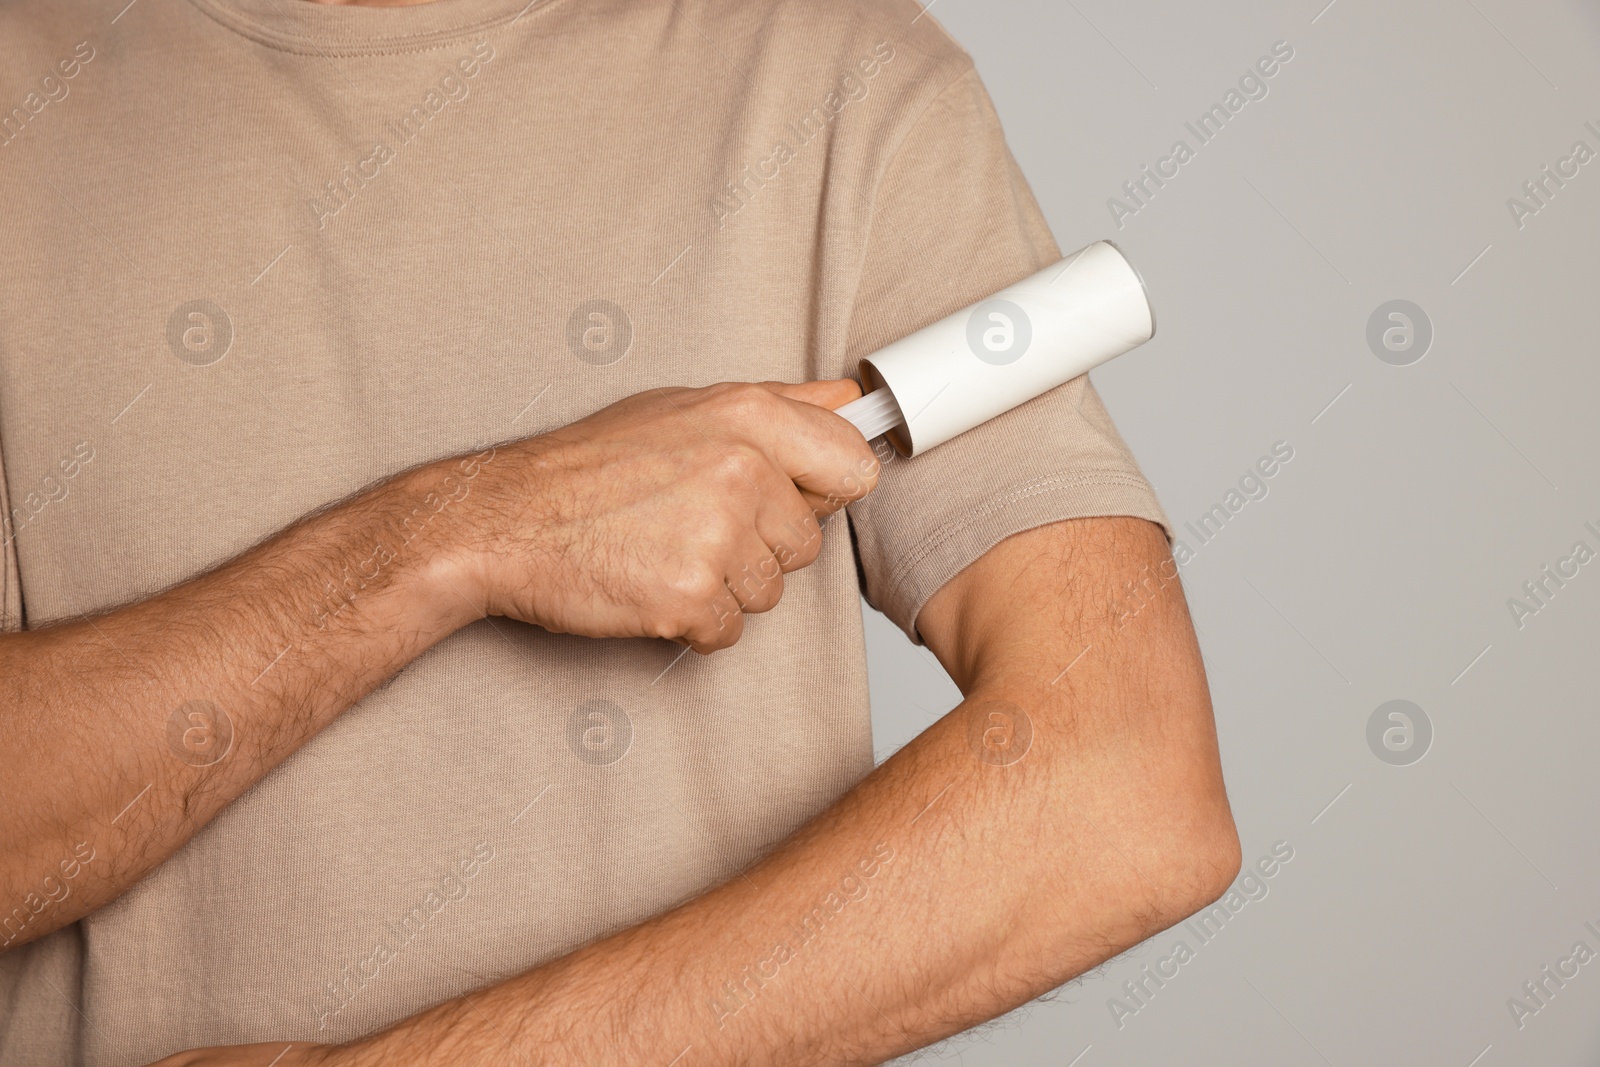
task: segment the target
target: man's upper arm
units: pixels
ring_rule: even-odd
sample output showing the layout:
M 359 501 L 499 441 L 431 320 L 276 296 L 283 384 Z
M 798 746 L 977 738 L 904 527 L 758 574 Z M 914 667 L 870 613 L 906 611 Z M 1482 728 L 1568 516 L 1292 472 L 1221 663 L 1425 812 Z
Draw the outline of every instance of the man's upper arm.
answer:
M 965 568 L 932 596 L 917 619 L 927 643 L 964 692 L 994 686 L 1073 690 L 1095 660 L 1119 668 L 1127 685 L 1162 686 L 1173 694 L 1209 704 L 1202 665 L 1178 573 L 1161 527 L 1133 517 L 1095 517 L 1055 522 L 1008 537 Z
M 1015 534 L 1066 519 L 1124 514 L 1165 525 L 1167 519 L 1137 464 L 1104 410 L 1087 376 L 1082 376 L 908 462 L 879 445 L 885 468 L 875 491 L 849 509 L 864 575 L 866 598 L 917 641 L 918 615 L 932 595 L 991 548 Z M 848 354 L 854 359 L 1018 280 L 1060 257 L 1058 247 L 1006 144 L 997 115 L 976 72 L 969 68 L 945 84 L 904 135 L 875 185 L 873 212 L 849 333 Z
M 1009 712 L 994 743 L 1027 746 L 1034 751 L 996 752 L 995 759 L 1029 759 L 1050 778 L 1077 783 L 1071 805 L 1138 873 L 1127 889 L 1146 900 L 1150 913 L 1173 921 L 1213 898 L 1238 870 L 1238 845 L 1223 784 L 1215 727 L 1203 663 L 1174 561 L 1160 526 L 1134 517 L 1107 517 L 1057 522 L 1006 538 L 932 596 L 917 622 L 922 634 L 969 700 L 981 709 L 996 701 Z

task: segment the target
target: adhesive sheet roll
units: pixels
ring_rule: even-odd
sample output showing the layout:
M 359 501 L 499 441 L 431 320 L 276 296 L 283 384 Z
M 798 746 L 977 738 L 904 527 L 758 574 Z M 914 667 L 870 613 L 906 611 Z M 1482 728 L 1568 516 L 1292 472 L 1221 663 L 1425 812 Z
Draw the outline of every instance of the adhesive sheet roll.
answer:
M 1095 242 L 1027 278 L 883 348 L 862 361 L 860 371 L 866 396 L 837 410 L 870 437 L 885 432 L 897 451 L 908 457 L 924 452 L 1141 344 L 1153 337 L 1155 323 L 1143 282 L 1121 251 L 1109 241 Z

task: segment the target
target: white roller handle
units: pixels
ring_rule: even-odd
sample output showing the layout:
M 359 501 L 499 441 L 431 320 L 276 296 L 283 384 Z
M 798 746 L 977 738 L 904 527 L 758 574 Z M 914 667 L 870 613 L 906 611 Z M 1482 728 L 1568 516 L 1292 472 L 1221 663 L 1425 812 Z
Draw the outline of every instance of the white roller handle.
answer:
M 892 392 L 886 388 L 878 388 L 839 408 L 834 411 L 849 421 L 869 440 L 880 435 L 897 426 L 903 425 L 905 421 Z
M 861 361 L 864 396 L 836 410 L 870 439 L 884 433 L 901 455 L 914 456 L 1038 396 L 1147 341 L 1154 335 L 1155 322 L 1141 277 L 1113 243 L 1102 241 L 1093 243 L 1041 271 L 888 346 Z

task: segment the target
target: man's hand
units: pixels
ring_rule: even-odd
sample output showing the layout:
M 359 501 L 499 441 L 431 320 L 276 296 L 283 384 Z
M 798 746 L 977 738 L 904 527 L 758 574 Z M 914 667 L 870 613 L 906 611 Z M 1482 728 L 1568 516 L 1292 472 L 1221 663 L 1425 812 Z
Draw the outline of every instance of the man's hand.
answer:
M 830 381 L 796 385 L 734 383 L 696 389 L 662 389 L 630 397 L 568 427 L 504 447 L 457 516 L 469 555 L 472 594 L 488 613 L 505 615 L 555 631 L 594 637 L 657 637 L 681 640 L 702 653 L 734 645 L 743 631 L 742 612 L 766 612 L 778 603 L 784 574 L 812 563 L 821 548 L 820 520 L 872 489 L 879 464 L 860 432 L 827 411 L 861 395 L 853 381 Z

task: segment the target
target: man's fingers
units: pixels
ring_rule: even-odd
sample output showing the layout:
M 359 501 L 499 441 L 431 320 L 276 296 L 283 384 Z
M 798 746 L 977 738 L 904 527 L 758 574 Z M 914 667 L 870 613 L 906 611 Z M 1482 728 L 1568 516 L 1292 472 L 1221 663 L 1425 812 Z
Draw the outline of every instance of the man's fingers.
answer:
M 695 612 L 680 640 L 702 655 L 733 646 L 739 639 L 744 629 L 744 615 L 740 604 L 729 588 L 725 587 L 721 593 L 706 604 L 704 610 Z
M 833 410 L 861 396 L 862 391 L 858 383 L 849 379 L 824 380 L 793 384 L 777 382 L 762 382 L 762 386 L 786 398 Z
M 737 570 L 727 576 L 727 588 L 737 601 L 741 610 L 746 613 L 762 613 L 774 608 L 781 597 L 784 586 L 782 567 L 770 547 L 752 535 L 740 556 L 743 561 Z
M 822 535 L 817 511 L 823 502 L 804 493 L 775 469 L 772 469 L 773 489 L 763 492 L 755 517 L 755 533 L 767 547 L 783 572 L 792 572 L 812 563 L 820 550 Z
M 702 654 L 735 644 L 743 632 L 744 614 L 770 611 L 782 595 L 785 573 L 803 568 L 816 558 L 823 540 L 819 521 L 870 491 L 876 483 L 880 462 L 860 432 L 830 410 L 861 395 L 853 381 L 836 380 L 805 383 L 728 383 L 660 398 L 671 401 L 673 417 L 686 418 L 698 436 L 697 444 L 709 443 L 717 460 L 708 503 L 719 523 L 702 522 L 706 551 L 691 551 L 685 578 L 676 584 L 692 606 L 675 627 L 682 641 Z
M 844 403 L 861 394 L 856 383 L 846 380 L 795 384 L 760 383 L 756 394 L 745 393 L 741 426 L 795 486 L 816 500 L 814 510 L 826 515 L 867 494 L 875 484 L 880 465 L 869 444 L 855 427 L 827 409 L 826 403 Z M 761 395 L 769 400 L 750 403 Z

